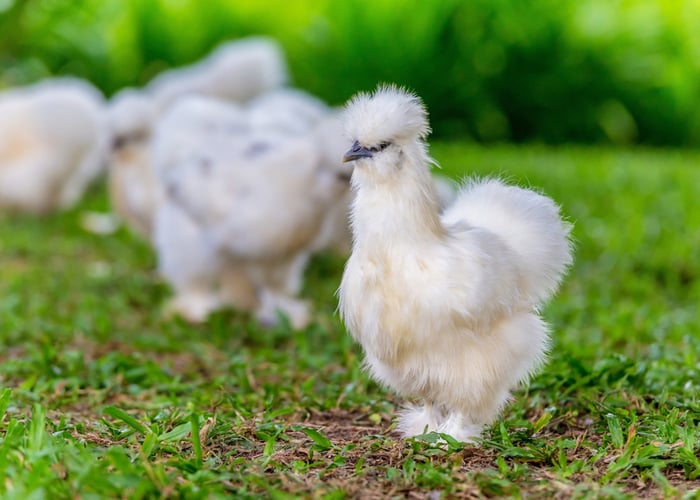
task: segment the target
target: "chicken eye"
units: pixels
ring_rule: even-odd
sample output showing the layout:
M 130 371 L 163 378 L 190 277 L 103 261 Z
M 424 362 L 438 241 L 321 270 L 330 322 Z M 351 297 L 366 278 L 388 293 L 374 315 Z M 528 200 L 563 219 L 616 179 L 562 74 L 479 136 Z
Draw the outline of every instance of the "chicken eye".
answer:
M 387 148 L 387 147 L 392 144 L 389 142 L 383 142 L 378 145 L 378 146 L 370 148 L 368 150 L 374 153 L 381 151 Z

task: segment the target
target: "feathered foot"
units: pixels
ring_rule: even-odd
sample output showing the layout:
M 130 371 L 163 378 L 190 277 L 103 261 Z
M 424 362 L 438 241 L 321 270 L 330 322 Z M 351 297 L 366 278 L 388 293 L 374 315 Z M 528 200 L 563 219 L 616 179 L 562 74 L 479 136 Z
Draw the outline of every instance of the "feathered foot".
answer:
M 438 427 L 437 431 L 451 436 L 456 440 L 462 442 L 469 442 L 473 441 L 473 438 L 481 436 L 482 425 L 472 422 L 460 412 L 453 411 L 448 413 Z
M 218 298 L 215 294 L 201 291 L 190 291 L 192 292 L 181 293 L 177 295 L 167 303 L 164 309 L 164 314 L 166 317 L 179 316 L 191 323 L 201 323 L 205 321 L 210 313 L 220 307 L 220 302 Z
M 400 411 L 398 418 L 398 423 L 397 427 L 404 437 L 411 437 L 438 430 L 439 423 L 442 419 L 442 415 L 438 408 L 435 407 L 432 402 L 428 402 L 422 406 L 409 406 Z
M 265 326 L 272 326 L 278 324 L 278 311 L 287 316 L 293 328 L 299 330 L 304 328 L 309 324 L 311 317 L 308 302 L 266 290 L 260 294 L 260 306 L 256 312 L 256 316 L 259 322 Z

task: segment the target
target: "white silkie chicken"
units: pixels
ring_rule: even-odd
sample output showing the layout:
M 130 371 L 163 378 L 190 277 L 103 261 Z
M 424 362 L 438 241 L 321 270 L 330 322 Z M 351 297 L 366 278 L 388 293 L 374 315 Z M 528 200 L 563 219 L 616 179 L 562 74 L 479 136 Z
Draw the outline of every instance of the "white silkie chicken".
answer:
M 515 388 L 543 364 L 549 346 L 547 326 L 537 310 L 555 291 L 572 260 L 568 224 L 562 221 L 557 204 L 543 195 L 493 180 L 474 181 L 464 186 L 451 206 L 440 216 L 436 191 L 431 178 L 425 139 L 430 130 L 424 105 L 416 96 L 394 86 L 384 86 L 371 95 L 360 93 L 348 103 L 344 118 L 347 133 L 354 143 L 343 159 L 354 162 L 352 181 L 355 197 L 351 211 L 354 244 L 339 288 L 339 309 L 351 334 L 364 348 L 366 365 L 374 378 L 404 396 L 417 399 L 423 404 L 406 408 L 399 416 L 398 427 L 406 437 L 437 430 L 463 442 L 479 435 L 483 427 L 495 419 Z
M 318 237 L 329 207 L 348 190 L 348 169 L 340 163 L 341 149 L 332 163 L 326 162 L 316 143 L 321 132 L 315 128 L 304 134 L 273 133 L 269 128 L 250 127 L 245 109 L 206 98 L 187 98 L 179 102 L 164 118 L 155 135 L 154 150 L 154 165 L 166 197 L 156 215 L 155 240 L 161 274 L 173 285 L 175 295 L 168 309 L 192 321 L 201 321 L 213 310 L 226 305 L 253 312 L 263 324 L 276 323 L 278 311 L 286 314 L 295 328 L 302 328 L 310 320 L 308 304 L 297 298 L 312 244 Z M 212 123 L 202 126 L 205 117 Z
M 287 79 L 287 70 L 282 50 L 274 40 L 263 37 L 251 37 L 222 44 L 200 62 L 187 66 L 166 71 L 155 78 L 142 90 L 126 89 L 115 96 L 110 103 L 109 112 L 111 130 L 113 135 L 109 169 L 110 194 L 114 210 L 134 232 L 149 240 L 153 238 L 153 221 L 157 208 L 162 200 L 162 192 L 153 174 L 151 146 L 155 126 L 175 102 L 184 97 L 201 95 L 238 103 L 242 103 L 273 90 L 284 84 Z
M 106 158 L 108 135 L 104 114 L 104 103 L 100 92 L 86 82 L 66 78 L 47 80 L 34 85 L 9 90 L 0 94 L 0 209 L 39 214 L 70 207 L 78 201 L 89 184 L 102 172 Z

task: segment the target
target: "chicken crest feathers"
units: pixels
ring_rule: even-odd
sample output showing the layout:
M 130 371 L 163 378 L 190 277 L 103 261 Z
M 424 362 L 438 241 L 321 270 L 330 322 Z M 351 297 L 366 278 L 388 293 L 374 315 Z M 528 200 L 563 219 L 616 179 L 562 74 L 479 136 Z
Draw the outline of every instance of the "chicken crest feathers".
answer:
M 363 145 L 369 147 L 388 141 L 410 141 L 418 139 L 425 139 L 431 130 L 428 121 L 428 113 L 421 99 L 407 89 L 394 85 L 382 85 L 372 93 L 360 92 L 353 97 L 345 108 L 344 115 L 345 131 L 348 136 Z

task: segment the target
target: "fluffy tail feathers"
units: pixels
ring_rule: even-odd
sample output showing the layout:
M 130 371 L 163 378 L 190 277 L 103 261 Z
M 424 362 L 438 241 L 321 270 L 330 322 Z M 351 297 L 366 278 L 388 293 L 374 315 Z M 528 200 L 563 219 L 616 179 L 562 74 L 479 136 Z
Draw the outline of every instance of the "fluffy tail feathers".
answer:
M 572 262 L 572 245 L 570 239 L 571 225 L 562 219 L 558 205 L 552 199 L 527 189 L 507 185 L 496 179 L 472 180 L 464 185 L 453 204 L 446 210 L 442 218 L 444 224 L 464 223 L 485 229 L 499 236 L 519 257 L 517 265 L 521 275 L 521 292 L 536 305 L 545 301 L 556 291 L 566 269 Z

